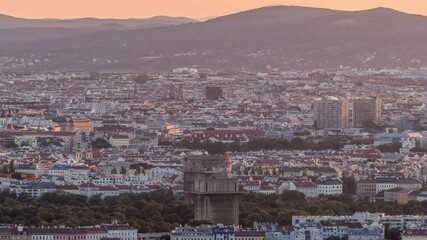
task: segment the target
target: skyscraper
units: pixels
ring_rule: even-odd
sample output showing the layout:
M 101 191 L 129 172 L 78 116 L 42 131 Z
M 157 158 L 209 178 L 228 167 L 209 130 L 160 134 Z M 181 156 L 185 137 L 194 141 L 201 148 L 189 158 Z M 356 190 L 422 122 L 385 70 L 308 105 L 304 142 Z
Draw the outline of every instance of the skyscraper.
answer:
M 196 156 L 189 156 L 184 159 L 184 199 L 187 203 L 194 204 L 194 208 L 195 220 L 206 220 L 214 224 L 219 223 L 227 225 L 237 225 L 239 222 L 239 197 L 240 193 L 237 179 L 231 178 L 232 164 L 230 156 L 220 156 L 198 155 Z
M 375 97 L 371 98 L 363 97 L 365 98 L 357 98 L 352 100 L 352 124 L 354 127 L 358 127 L 362 126 L 362 124 L 368 120 L 372 120 L 374 122 L 378 124 L 381 118 L 382 105 L 382 101 L 379 97 Z
M 315 123 L 318 129 L 337 128 L 347 128 L 349 124 L 349 106 L 348 99 L 345 98 L 330 97 L 320 100 L 314 102 L 314 115 Z

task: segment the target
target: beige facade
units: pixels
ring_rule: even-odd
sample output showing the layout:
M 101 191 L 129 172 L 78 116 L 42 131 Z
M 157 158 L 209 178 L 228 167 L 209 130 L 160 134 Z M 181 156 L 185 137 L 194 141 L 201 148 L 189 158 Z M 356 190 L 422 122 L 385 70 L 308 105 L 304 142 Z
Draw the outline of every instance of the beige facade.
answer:
M 422 183 L 418 180 L 414 179 L 390 179 L 386 180 L 374 179 L 370 180 L 368 179 L 366 180 L 361 180 L 357 182 L 357 188 L 356 192 L 358 197 L 362 199 L 369 197 L 372 197 L 381 192 L 390 190 L 398 188 L 399 189 L 403 189 L 406 191 L 414 190 L 418 190 L 422 187 Z M 396 200 L 397 202 L 397 197 Z
M 375 196 L 376 194 L 376 187 L 377 183 L 375 181 L 371 180 L 362 180 L 358 182 L 357 181 L 357 186 L 356 193 L 359 198 L 362 199 L 369 197 Z
M 87 118 L 74 118 L 72 119 L 73 123 L 73 130 L 76 131 L 93 131 L 93 121 Z
M 352 100 L 352 125 L 355 127 L 360 127 L 365 121 L 370 120 L 374 121 L 375 123 L 379 123 L 381 119 L 382 103 L 381 99 L 377 97 L 373 97 L 375 98 L 357 98 Z
M 317 129 L 340 128 L 349 128 L 349 104 L 348 99 L 345 98 L 341 99 L 333 97 L 328 98 L 314 102 L 314 117 L 317 124 Z
M 114 135 L 109 137 L 109 143 L 114 147 L 125 147 L 129 146 L 130 142 L 130 140 L 128 136 L 126 135 Z
M 395 188 L 397 189 L 393 189 L 384 192 L 384 201 L 387 202 L 395 202 L 399 205 L 403 205 L 408 203 L 408 202 L 412 200 L 416 200 L 416 195 L 414 194 L 410 194 L 414 192 L 414 190 L 409 189 L 405 189 Z

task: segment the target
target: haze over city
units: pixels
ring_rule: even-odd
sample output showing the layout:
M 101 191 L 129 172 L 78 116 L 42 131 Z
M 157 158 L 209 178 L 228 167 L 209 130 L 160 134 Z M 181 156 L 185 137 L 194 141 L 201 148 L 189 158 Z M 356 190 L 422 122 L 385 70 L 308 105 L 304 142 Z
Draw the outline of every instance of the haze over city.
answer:
M 0 0 L 0 240 L 427 240 L 427 2 L 419 0 L 172 0 Z

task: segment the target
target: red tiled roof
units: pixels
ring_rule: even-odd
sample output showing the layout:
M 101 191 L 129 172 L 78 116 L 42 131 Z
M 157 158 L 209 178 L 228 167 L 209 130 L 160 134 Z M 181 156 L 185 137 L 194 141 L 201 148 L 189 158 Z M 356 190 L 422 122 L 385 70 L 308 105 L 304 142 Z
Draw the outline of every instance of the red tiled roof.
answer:
M 99 186 L 99 190 L 102 191 L 117 191 L 118 189 L 116 187 L 112 186 Z
M 78 190 L 78 186 L 74 185 L 57 185 L 56 188 L 58 190 Z
M 317 188 L 317 185 L 315 183 L 311 182 L 310 182 L 304 181 L 306 182 L 293 182 L 294 185 L 298 188 L 307 188 L 311 187 L 313 188 Z

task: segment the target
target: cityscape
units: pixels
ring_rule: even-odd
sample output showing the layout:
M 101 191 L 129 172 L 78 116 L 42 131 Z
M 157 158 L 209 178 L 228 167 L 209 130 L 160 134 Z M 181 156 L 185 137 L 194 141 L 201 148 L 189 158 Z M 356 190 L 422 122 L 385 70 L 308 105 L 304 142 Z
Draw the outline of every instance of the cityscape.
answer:
M 166 16 L 143 18 L 32 19 L 0 15 L 0 239 L 11 240 L 390 240 L 427 240 L 427 63 L 423 33 L 417 33 L 427 26 L 427 14 L 416 15 L 383 8 L 357 11 L 348 11 L 289 6 L 270 6 L 204 20 L 187 17 Z M 382 28 L 380 18 L 402 21 L 414 27 L 400 31 L 401 25 L 396 26 L 397 35 L 415 31 L 407 42 L 389 34 L 390 28 L 367 37 L 365 29 Z M 286 34 L 303 25 L 308 27 L 304 33 Z M 325 29 L 317 29 L 317 22 L 327 22 Z M 285 36 L 275 35 L 279 25 Z M 347 27 L 354 30 L 356 35 L 347 35 Z M 266 37 L 253 38 L 254 31 Z

